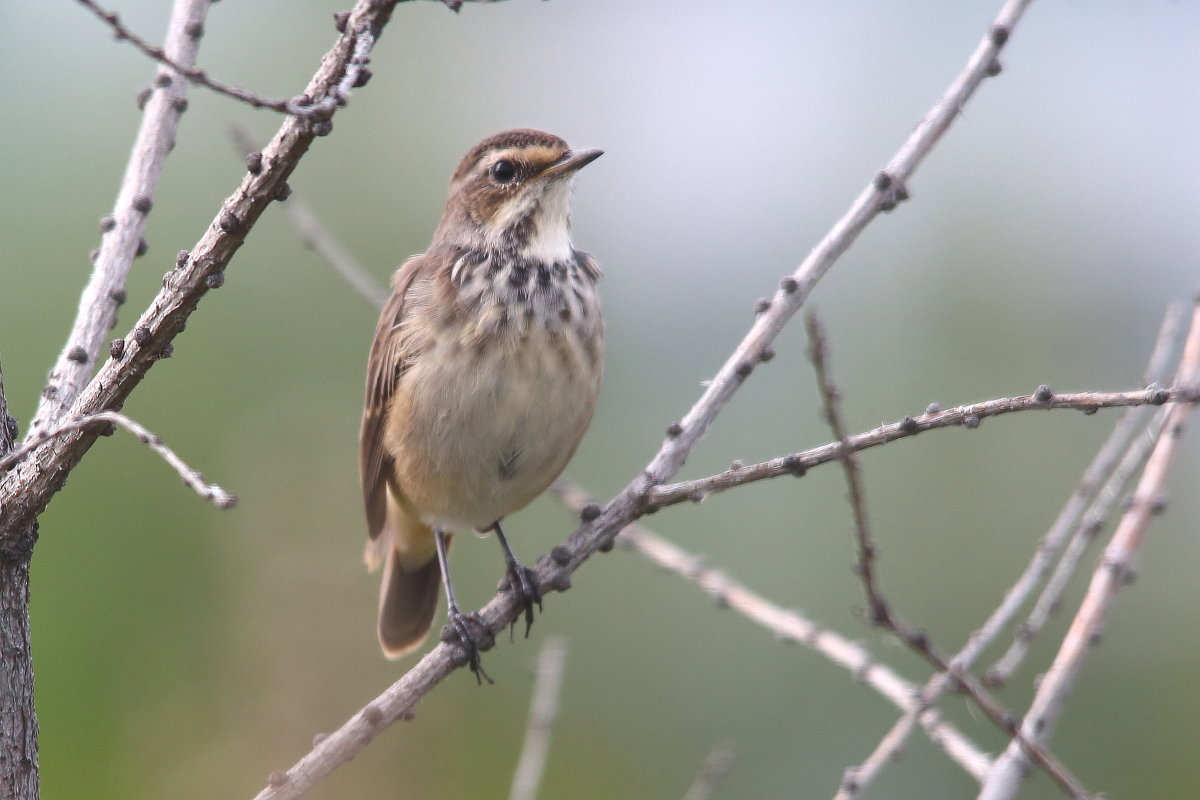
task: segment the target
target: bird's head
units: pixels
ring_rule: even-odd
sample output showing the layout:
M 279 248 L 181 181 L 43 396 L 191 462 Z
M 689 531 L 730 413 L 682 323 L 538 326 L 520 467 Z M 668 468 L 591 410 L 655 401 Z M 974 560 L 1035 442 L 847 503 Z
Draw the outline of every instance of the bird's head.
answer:
M 601 150 L 571 150 L 563 139 L 548 133 L 531 129 L 514 129 L 491 136 L 472 148 L 461 161 L 451 180 L 448 201 L 435 239 L 451 244 L 507 250 L 549 262 L 568 257 L 571 251 L 569 232 L 571 182 L 577 171 L 601 155 Z

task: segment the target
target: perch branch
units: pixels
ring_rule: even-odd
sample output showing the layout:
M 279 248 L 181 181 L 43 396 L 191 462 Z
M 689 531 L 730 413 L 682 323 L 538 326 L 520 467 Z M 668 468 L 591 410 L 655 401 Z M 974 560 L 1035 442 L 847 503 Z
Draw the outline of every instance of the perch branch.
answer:
M 1179 404 L 1170 409 L 1165 430 L 1146 465 L 1130 503 L 1092 576 L 1087 592 L 1051 666 L 1042 678 L 1018 732 L 1022 739 L 1041 743 L 1048 740 L 1081 668 L 1084 657 L 1099 640 L 1099 635 L 1117 593 L 1132 578 L 1132 560 L 1152 519 L 1163 510 L 1166 481 L 1178 450 L 1186 421 L 1192 409 L 1189 404 Z M 1027 754 L 1014 736 L 1014 741 L 993 764 L 983 785 L 979 800 L 1005 800 L 1015 795 L 1024 776 L 1024 762 Z M 1200 378 L 1200 304 L 1193 311 L 1191 326 L 1176 381 L 1183 385 L 1194 385 Z
M 70 418 L 59 422 L 51 430 L 44 430 L 22 443 L 21 447 L 0 459 L 0 475 L 42 444 L 56 437 L 96 426 L 106 436 L 105 429 L 119 426 L 129 431 L 156 453 L 181 477 L 184 483 L 201 497 L 221 509 L 231 509 L 236 503 L 236 497 L 228 493 L 218 485 L 205 482 L 201 473 L 193 469 L 157 436 L 132 419 L 118 412 L 107 411 L 76 418 Z
M 273 140 L 249 168 L 240 186 L 223 204 L 215 219 L 192 250 L 179 253 L 175 268 L 164 276 L 163 288 L 126 337 L 112 342 L 108 359 L 70 407 L 72 416 L 80 417 L 118 408 L 155 362 L 171 352 L 173 341 L 205 293 L 224 284 L 224 270 L 270 202 L 286 194 L 288 177 L 315 137 L 331 132 L 330 122 L 286 117 Z M 0 479 L 0 546 L 23 531 L 36 518 L 98 435 L 91 427 L 45 441 Z M 358 0 L 346 21 L 345 31 L 324 58 L 305 91 L 308 96 L 319 100 L 331 95 L 354 74 L 356 61 L 360 66 L 389 17 L 396 0 Z
M 33 437 L 63 416 L 79 395 L 95 367 L 110 329 L 116 324 L 118 310 L 126 298 L 125 284 L 133 259 L 145 250 L 144 229 L 165 161 L 175 141 L 179 120 L 186 107 L 187 82 L 174 79 L 173 71 L 161 69 L 144 104 L 142 119 L 111 214 L 101 221 L 101 244 L 95 253 L 93 270 L 81 297 L 75 322 L 60 356 L 52 370 L 27 434 Z M 181 0 L 174 5 L 165 41 L 165 50 L 176 69 L 186 69 L 195 59 L 210 0 Z
M 877 660 L 862 646 L 792 610 L 778 606 L 699 558 L 637 523 L 623 529 L 615 542 L 636 552 L 658 566 L 695 584 L 725 608 L 733 610 L 772 633 L 780 641 L 801 644 L 841 667 L 902 710 L 916 710 L 917 687 Z M 982 778 L 991 760 L 953 725 L 943 720 L 935 709 L 921 708 L 920 721 L 933 743 L 943 749 L 973 777 Z M 591 505 L 591 500 L 581 488 L 560 478 L 550 489 L 568 507 L 579 511 Z
M 510 790 L 510 800 L 536 800 L 547 760 L 552 728 L 557 714 L 566 658 L 566 643 L 562 637 L 549 637 L 543 642 L 536 668 L 535 679 L 528 720 L 524 740 Z
M 841 415 L 839 393 L 828 370 L 826 341 L 816 315 L 810 312 L 805 322 L 810 343 L 810 355 L 816 374 L 825 417 L 839 445 L 838 457 L 843 463 L 855 528 L 858 557 L 856 568 L 868 600 L 867 621 L 891 633 L 941 671 L 950 675 L 965 694 L 1002 730 L 1011 731 L 1033 762 L 1040 767 L 1067 793 L 1078 800 L 1086 800 L 1093 797 L 1053 754 L 1015 729 L 1011 715 L 970 675 L 953 667 L 934 647 L 928 636 L 905 623 L 895 614 L 880 588 L 874 566 L 876 548 L 867 518 L 865 493 Z M 848 788 L 857 784 L 854 775 L 848 774 L 842 782 Z
M 1086 503 L 1107 475 L 1113 472 L 1120 454 L 1137 428 L 1146 407 L 1128 407 L 1086 471 L 1075 491 L 1039 544 L 1030 563 L 980 628 L 973 632 L 964 646 L 950 661 L 960 671 L 970 670 L 983 651 L 1002 633 L 1049 570 L 1055 553 L 1061 548 L 1063 540 L 1082 515 Z M 852 800 L 860 795 L 884 767 L 896 758 L 915 726 L 918 714 L 915 710 L 905 713 L 881 740 L 865 761 L 847 771 L 854 780 L 844 780 L 835 800 Z M 1183 308 L 1173 304 L 1165 314 L 1144 377 L 1150 383 L 1166 379 L 1170 358 L 1178 338 Z M 921 690 L 916 710 L 936 703 L 952 682 L 946 673 L 939 672 L 933 675 Z M 991 683 L 992 672 L 989 668 L 984 681 Z M 982 782 L 982 773 L 974 776 Z

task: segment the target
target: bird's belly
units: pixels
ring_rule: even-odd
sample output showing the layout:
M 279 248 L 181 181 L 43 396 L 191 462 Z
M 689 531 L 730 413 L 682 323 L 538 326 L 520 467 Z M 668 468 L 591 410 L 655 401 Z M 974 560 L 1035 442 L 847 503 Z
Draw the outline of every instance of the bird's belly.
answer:
M 470 348 L 447 342 L 425 350 L 404 375 L 390 409 L 385 444 L 394 461 L 396 483 L 425 523 L 449 530 L 484 529 L 502 517 L 528 504 L 562 472 L 591 420 L 600 381 L 600 370 L 588 367 L 582 353 L 571 352 L 567 358 L 555 347 L 571 345 L 544 333 L 534 333 L 515 346 Z

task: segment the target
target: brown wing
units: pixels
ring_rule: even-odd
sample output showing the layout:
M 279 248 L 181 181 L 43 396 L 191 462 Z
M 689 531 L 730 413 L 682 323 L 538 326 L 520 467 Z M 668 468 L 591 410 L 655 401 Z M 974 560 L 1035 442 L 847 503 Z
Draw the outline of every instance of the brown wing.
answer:
M 391 467 L 391 457 L 384 451 L 383 430 L 389 407 L 397 386 L 414 354 L 402 351 L 399 329 L 405 315 L 405 298 L 415 279 L 428 273 L 433 262 L 424 256 L 415 256 L 405 263 L 393 278 L 392 292 L 385 303 L 374 334 L 368 362 L 364 407 L 360 433 L 360 477 L 368 524 L 369 535 L 372 540 L 378 538 L 384 527 L 387 508 L 387 482 Z

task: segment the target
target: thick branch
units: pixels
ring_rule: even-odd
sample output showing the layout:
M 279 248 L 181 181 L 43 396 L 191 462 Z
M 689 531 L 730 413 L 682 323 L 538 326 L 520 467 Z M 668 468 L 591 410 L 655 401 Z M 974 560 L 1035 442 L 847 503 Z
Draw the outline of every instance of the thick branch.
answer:
M 38 726 L 34 704 L 34 678 L 31 654 L 28 607 L 29 601 L 29 552 L 37 529 L 30 525 L 28 546 L 0 555 L 0 743 L 0 797 L 15 800 L 37 800 L 39 793 L 38 748 Z M 2 373 L 0 368 L 0 457 L 4 456 L 14 447 L 17 431 L 16 421 L 8 415 Z

